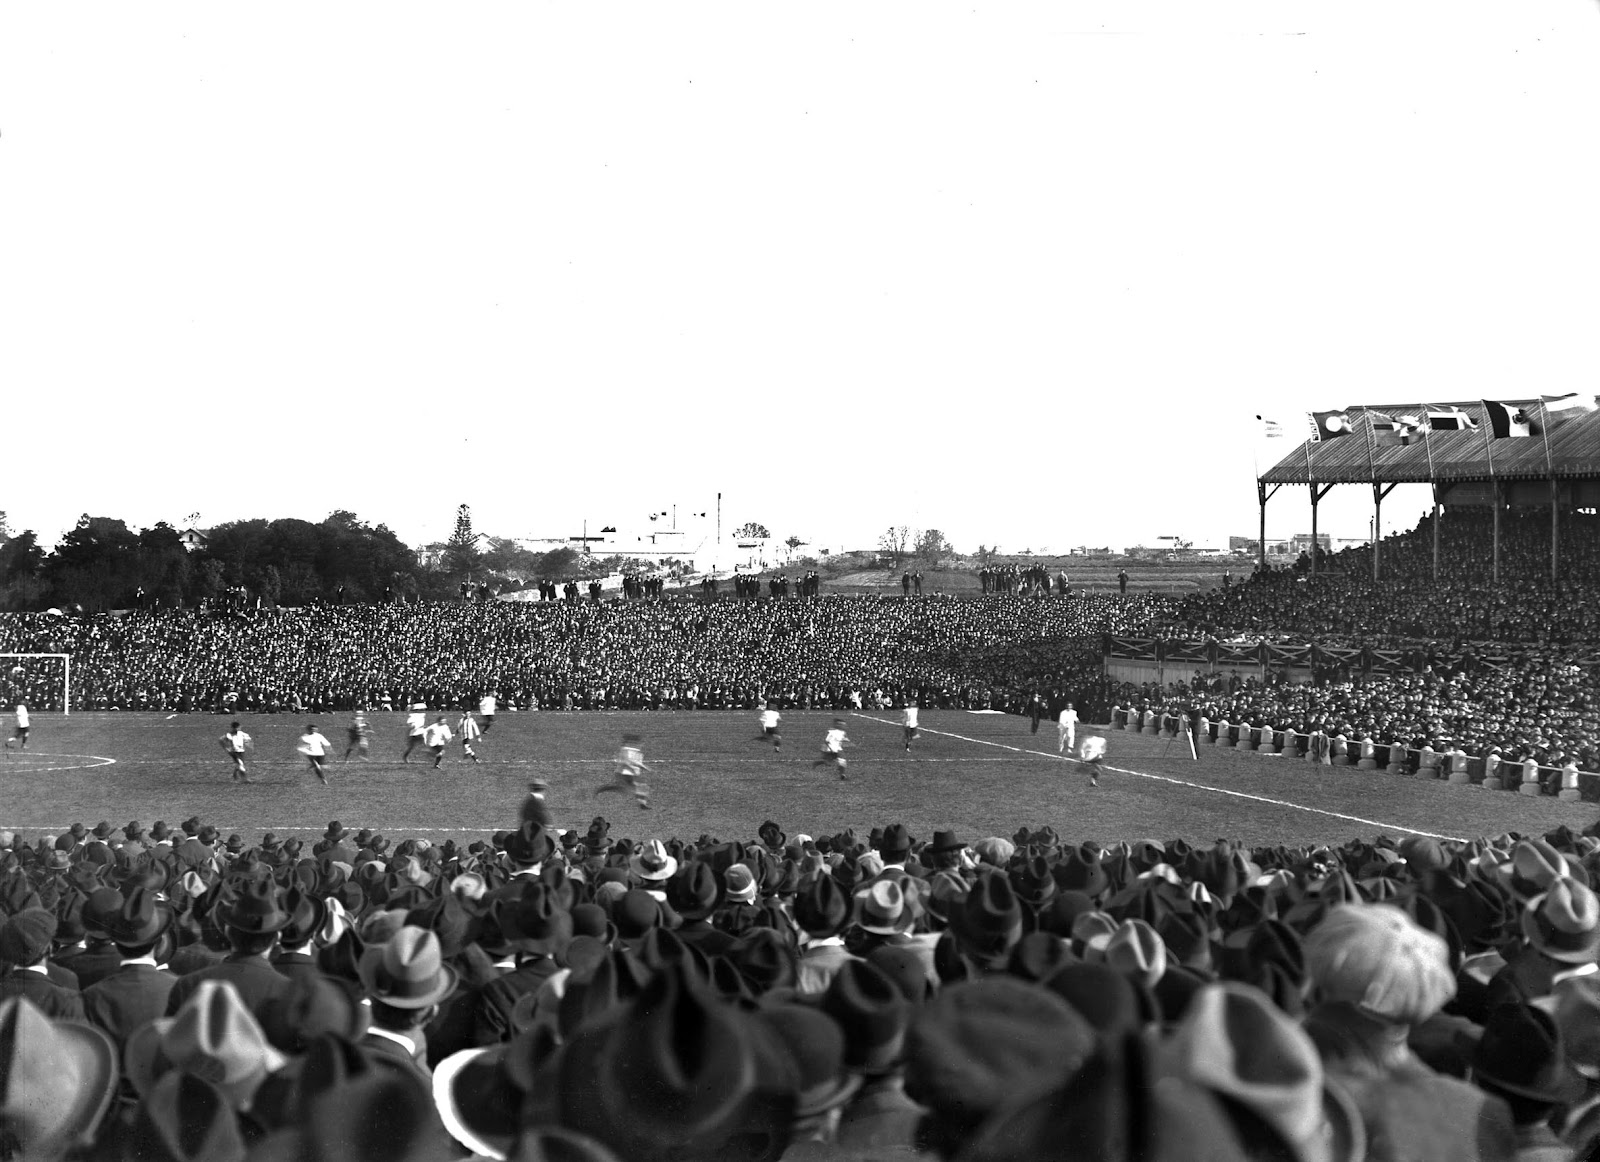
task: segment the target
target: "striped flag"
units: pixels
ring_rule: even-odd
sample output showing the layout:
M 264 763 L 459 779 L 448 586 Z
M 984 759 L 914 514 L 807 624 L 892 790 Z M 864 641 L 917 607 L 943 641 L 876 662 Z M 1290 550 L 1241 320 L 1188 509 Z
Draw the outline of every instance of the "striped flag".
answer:
M 1494 439 L 1528 437 L 1533 435 L 1531 422 L 1521 405 L 1488 400 L 1482 402 Z
M 1593 412 L 1600 409 L 1600 405 L 1593 394 L 1570 393 L 1565 395 L 1555 396 L 1546 395 L 1541 397 L 1541 403 L 1547 413 L 1556 416 L 1564 413 L 1571 414 Z

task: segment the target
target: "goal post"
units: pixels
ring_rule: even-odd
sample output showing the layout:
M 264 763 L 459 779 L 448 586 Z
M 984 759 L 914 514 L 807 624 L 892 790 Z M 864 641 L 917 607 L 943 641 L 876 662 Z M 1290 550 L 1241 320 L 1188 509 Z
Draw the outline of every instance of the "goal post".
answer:
M 70 715 L 71 673 L 71 655 L 64 653 L 0 653 L 0 688 L 6 691 L 8 695 L 16 693 L 19 685 L 26 683 L 34 667 L 27 665 L 29 660 L 56 659 L 60 661 L 61 695 L 61 711 L 64 717 Z M 23 670 L 20 680 L 16 673 L 19 668 Z

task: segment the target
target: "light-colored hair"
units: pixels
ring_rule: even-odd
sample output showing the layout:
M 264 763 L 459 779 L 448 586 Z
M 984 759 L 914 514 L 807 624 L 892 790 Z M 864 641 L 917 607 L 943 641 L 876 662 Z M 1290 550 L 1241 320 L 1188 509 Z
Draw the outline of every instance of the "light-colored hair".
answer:
M 1434 1015 L 1456 992 L 1456 980 L 1450 969 L 1448 944 L 1443 938 L 1418 926 L 1401 908 L 1381 904 L 1347 904 L 1336 907 L 1309 933 L 1304 946 L 1307 974 L 1323 1000 L 1351 1002 L 1370 1014 L 1397 1024 L 1415 1025 Z
M 1015 853 L 1016 847 L 1012 841 L 1001 837 L 989 837 L 978 841 L 971 845 L 972 849 L 983 863 L 1003 869 Z

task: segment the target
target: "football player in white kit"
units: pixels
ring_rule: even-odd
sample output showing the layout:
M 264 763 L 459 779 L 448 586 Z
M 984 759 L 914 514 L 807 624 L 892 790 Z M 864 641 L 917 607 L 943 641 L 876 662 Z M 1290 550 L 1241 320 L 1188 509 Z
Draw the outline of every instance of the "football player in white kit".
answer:
M 771 741 L 775 751 L 781 750 L 780 713 L 769 705 L 761 711 L 759 718 L 761 733 L 758 737 L 758 741 Z
M 426 703 L 415 703 L 411 707 L 406 719 L 407 737 L 407 744 L 402 756 L 402 762 L 409 762 L 409 756 L 413 749 L 422 744 L 424 740 L 424 733 L 427 728 Z
M 919 711 L 915 702 L 908 702 L 903 711 L 903 723 L 904 747 L 905 751 L 910 752 L 912 743 L 919 735 L 918 715 Z
M 616 758 L 616 770 L 613 781 L 596 789 L 595 795 L 611 792 L 625 793 L 632 791 L 641 809 L 649 809 L 649 787 L 644 777 L 649 768 L 643 760 L 642 749 L 637 746 L 639 735 L 624 735 L 623 744 L 618 750 Z
M 826 734 L 821 756 L 814 765 L 833 765 L 838 771 L 840 779 L 847 779 L 846 770 L 847 762 L 843 753 L 845 746 L 852 745 L 845 732 L 845 719 L 836 718 L 831 729 Z
M 1106 739 L 1096 735 L 1088 735 L 1080 742 L 1077 752 L 1078 761 L 1088 768 L 1091 786 L 1098 787 L 1098 778 L 1106 752 Z

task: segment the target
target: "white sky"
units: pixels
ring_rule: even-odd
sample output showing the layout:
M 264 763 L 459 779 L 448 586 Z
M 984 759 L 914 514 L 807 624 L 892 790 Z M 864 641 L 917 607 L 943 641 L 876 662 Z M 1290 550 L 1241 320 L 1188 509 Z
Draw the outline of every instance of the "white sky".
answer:
M 959 549 L 1149 543 L 1166 533 L 1213 545 L 1257 530 L 1254 471 L 1295 446 L 1251 438 L 1257 411 L 1302 434 L 1305 411 L 1371 401 L 1492 398 L 1596 388 L 1600 307 L 1600 6 L 1592 0 L 1406 0 L 916 3 L 59 4 L 24 1 L 0 11 L 0 508 L 50 542 L 86 511 L 143 524 L 355 512 L 415 543 L 444 538 L 462 501 L 483 533 L 556 536 L 607 523 L 638 527 L 652 509 L 711 510 L 722 491 L 725 530 L 749 518 L 827 546 L 872 544 L 888 524 L 940 527 Z M 1324 502 L 1324 531 L 1365 534 L 1371 490 L 1352 485 Z M 1268 508 L 1269 536 L 1310 527 L 1305 489 L 1283 489 Z M 1387 502 L 1386 524 L 1413 524 L 1427 494 Z

